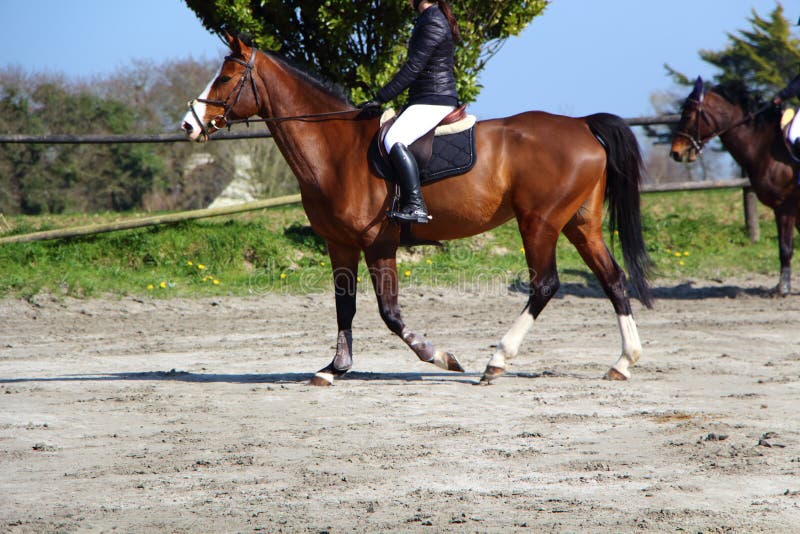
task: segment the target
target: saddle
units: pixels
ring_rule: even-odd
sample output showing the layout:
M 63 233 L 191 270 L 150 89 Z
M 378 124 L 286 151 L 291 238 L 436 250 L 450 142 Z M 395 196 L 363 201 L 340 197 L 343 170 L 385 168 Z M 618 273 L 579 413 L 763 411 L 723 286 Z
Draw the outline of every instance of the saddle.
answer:
M 408 147 L 416 159 L 420 172 L 420 180 L 423 185 L 435 181 L 469 171 L 475 165 L 475 143 L 474 128 L 477 121 L 475 116 L 466 114 L 466 104 L 452 111 L 434 128 Z M 379 129 L 370 145 L 368 159 L 373 171 L 380 177 L 393 181 L 391 168 L 385 148 L 384 141 L 387 132 L 398 116 L 393 109 L 388 109 L 381 116 Z

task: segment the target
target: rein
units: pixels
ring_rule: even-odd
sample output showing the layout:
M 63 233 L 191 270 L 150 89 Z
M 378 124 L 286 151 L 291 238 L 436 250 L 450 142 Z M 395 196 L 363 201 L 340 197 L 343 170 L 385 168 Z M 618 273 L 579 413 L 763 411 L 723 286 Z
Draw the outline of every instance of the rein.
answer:
M 188 105 L 195 119 L 201 127 L 204 135 L 209 136 L 208 127 L 219 129 L 227 127 L 229 131 L 232 125 L 244 123 L 248 125 L 252 122 L 274 123 L 295 120 L 323 119 L 329 117 L 360 112 L 360 109 L 345 110 L 321 113 L 252 119 L 236 119 L 232 120 L 228 118 L 230 112 L 240 100 L 244 88 L 249 79 L 251 89 L 255 99 L 256 107 L 260 108 L 259 96 L 253 74 L 257 49 L 253 48 L 248 62 L 232 56 L 226 56 L 224 61 L 230 61 L 242 65 L 245 69 L 240 79 L 224 100 L 214 100 L 198 98 L 189 102 Z M 223 108 L 223 113 L 216 116 L 206 123 L 203 122 L 195 108 L 195 103 L 202 103 Z
M 675 132 L 676 136 L 686 138 L 697 152 L 699 154 L 707 143 L 714 138 L 722 135 L 752 120 L 757 116 L 770 108 L 772 104 L 767 104 L 758 109 L 754 112 L 748 112 L 743 118 L 724 128 L 718 130 L 718 122 L 711 116 L 706 114 L 703 107 L 703 99 L 698 99 L 690 98 L 687 102 L 696 104 L 698 116 L 696 122 L 695 135 L 682 131 Z M 699 137 L 700 123 L 701 119 L 705 119 L 711 125 L 712 119 L 715 126 L 711 133 L 704 137 Z
M 358 109 L 353 109 L 349 110 L 344 110 L 311 114 L 264 118 L 252 119 L 245 119 L 227 120 L 226 123 L 229 129 L 232 124 L 248 124 L 254 122 L 262 122 L 266 123 L 271 122 L 279 122 L 295 120 L 302 121 L 313 119 L 319 119 L 351 113 L 358 113 L 363 110 Z

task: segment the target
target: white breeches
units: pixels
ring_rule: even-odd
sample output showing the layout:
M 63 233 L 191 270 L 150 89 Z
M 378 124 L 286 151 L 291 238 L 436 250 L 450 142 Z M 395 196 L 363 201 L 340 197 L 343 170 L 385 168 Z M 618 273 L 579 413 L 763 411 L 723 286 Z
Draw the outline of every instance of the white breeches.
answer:
M 793 119 L 788 132 L 788 140 L 792 143 L 800 137 L 800 108 L 798 108 Z
M 455 108 L 451 106 L 420 104 L 408 106 L 398 117 L 385 136 L 384 145 L 388 154 L 396 143 L 401 143 L 408 146 L 438 125 L 441 120 Z

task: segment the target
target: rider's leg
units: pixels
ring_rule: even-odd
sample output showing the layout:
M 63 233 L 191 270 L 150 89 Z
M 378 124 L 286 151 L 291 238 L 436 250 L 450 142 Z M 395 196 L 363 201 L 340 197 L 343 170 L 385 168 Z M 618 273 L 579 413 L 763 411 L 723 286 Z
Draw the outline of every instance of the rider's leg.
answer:
M 405 221 L 423 223 L 428 221 L 427 209 L 422 198 L 418 166 L 414 157 L 408 149 L 411 144 L 431 130 L 449 113 L 455 108 L 451 106 L 417 104 L 410 106 L 404 110 L 386 134 L 384 142 L 398 184 L 401 190 L 401 206 L 399 210 L 391 213 L 391 217 Z
M 789 128 L 787 137 L 795 157 L 800 157 L 800 108 L 798 108 L 795 113 L 794 117 Z
M 399 220 L 424 224 L 428 222 L 427 208 L 422 197 L 418 165 L 413 155 L 405 144 L 399 142 L 394 144 L 389 154 L 389 158 L 395 174 L 395 178 L 401 190 L 401 205 L 399 209 L 390 213 L 390 217 Z

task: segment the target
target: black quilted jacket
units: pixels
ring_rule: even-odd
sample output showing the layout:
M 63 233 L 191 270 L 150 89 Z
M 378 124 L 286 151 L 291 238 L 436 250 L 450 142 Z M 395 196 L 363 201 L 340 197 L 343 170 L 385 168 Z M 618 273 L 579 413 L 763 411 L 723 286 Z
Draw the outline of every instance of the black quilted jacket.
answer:
M 409 87 L 409 104 L 427 104 L 456 105 L 458 101 L 454 71 L 454 42 L 450 26 L 446 18 L 439 8 L 435 5 L 423 11 L 416 21 L 410 40 L 407 60 L 391 81 L 377 93 L 377 99 L 384 103 L 392 100 L 404 90 Z
M 800 92 L 800 75 L 798 75 L 782 90 L 778 94 L 779 98 L 786 100 L 798 95 Z

